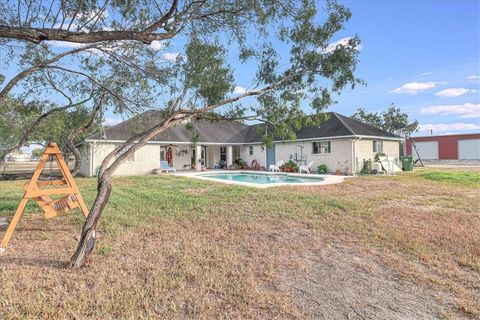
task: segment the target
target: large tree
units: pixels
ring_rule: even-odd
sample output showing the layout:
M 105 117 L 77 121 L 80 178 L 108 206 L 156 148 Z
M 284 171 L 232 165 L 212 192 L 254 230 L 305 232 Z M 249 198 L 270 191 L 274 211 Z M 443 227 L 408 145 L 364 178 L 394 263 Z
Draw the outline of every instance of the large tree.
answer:
M 353 118 L 376 127 L 391 133 L 406 137 L 410 136 L 410 134 L 418 130 L 418 120 L 410 120 L 408 113 L 403 111 L 392 103 L 388 108 L 381 112 L 369 112 L 362 108 L 360 108 L 351 116 Z
M 25 102 L 32 96 L 69 100 L 91 99 L 82 104 L 93 113 L 98 100 L 102 99 L 101 109 L 128 116 L 153 107 L 164 111 L 153 126 L 147 127 L 138 122 L 137 133 L 110 153 L 103 161 L 99 171 L 97 194 L 83 229 L 78 247 L 71 260 L 71 266 L 82 266 L 95 245 L 95 229 L 109 198 L 112 188 L 110 177 L 121 164 L 151 139 L 164 130 L 194 118 L 256 119 L 270 123 L 275 129 L 268 132 L 266 140 L 273 135 L 294 138 L 294 129 L 305 122 L 318 121 L 324 118 L 324 110 L 333 103 L 332 93 L 339 94 L 346 85 L 352 87 L 362 82 L 353 75 L 357 61 L 359 38 L 354 36 L 346 44 L 332 47 L 333 38 L 344 26 L 352 15 L 348 9 L 334 1 L 327 1 L 319 6 L 315 0 L 217 0 L 166 1 L 146 0 L 115 1 L 85 0 L 66 1 L 18 0 L 17 4 L 2 4 L 0 15 L 0 37 L 4 51 L 13 62 L 18 56 L 21 68 L 17 75 L 8 79 L 0 94 L 0 100 L 21 83 L 23 88 L 18 93 Z M 241 70 L 251 81 L 251 86 L 239 94 L 232 94 Z M 302 109 L 309 104 L 317 117 L 307 117 Z M 57 48 L 66 41 L 74 48 L 63 52 Z

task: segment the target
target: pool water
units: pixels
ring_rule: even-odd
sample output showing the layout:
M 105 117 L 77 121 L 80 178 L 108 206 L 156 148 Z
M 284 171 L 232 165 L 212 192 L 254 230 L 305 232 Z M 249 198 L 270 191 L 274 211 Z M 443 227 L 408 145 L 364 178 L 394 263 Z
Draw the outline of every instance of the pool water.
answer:
M 325 180 L 320 177 L 306 177 L 292 176 L 284 174 L 266 174 L 258 173 L 238 172 L 233 173 L 216 173 L 202 174 L 198 176 L 208 178 L 219 180 L 228 180 L 232 181 L 249 183 L 260 184 L 287 184 L 310 183 L 321 182 Z

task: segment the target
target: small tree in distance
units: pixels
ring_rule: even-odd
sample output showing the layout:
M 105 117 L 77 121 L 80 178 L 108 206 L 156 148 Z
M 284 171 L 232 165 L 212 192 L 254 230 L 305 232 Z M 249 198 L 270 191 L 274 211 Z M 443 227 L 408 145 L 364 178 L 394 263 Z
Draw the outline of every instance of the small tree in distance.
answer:
M 38 158 L 41 157 L 44 151 L 42 148 L 37 148 L 32 150 L 32 157 Z
M 409 116 L 407 112 L 403 112 L 399 107 L 396 107 L 393 103 L 385 110 L 380 113 L 376 112 L 369 112 L 362 108 L 359 108 L 351 117 L 355 119 L 394 134 L 405 137 L 409 137 L 414 132 L 418 131 L 418 120 L 409 120 Z

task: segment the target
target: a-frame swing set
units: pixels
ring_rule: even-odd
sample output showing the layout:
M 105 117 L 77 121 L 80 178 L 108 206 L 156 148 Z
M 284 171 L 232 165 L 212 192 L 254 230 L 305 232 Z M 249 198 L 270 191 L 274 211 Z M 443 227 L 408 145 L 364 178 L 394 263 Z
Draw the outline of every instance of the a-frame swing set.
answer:
M 20 219 L 29 200 L 32 199 L 41 207 L 46 218 L 52 218 L 60 214 L 64 214 L 71 209 L 79 207 L 86 218 L 89 211 L 82 197 L 58 146 L 54 143 L 49 143 L 44 152 L 30 181 L 26 183 L 24 187 L 25 193 L 7 229 L 0 246 L 0 254 L 5 252 L 16 226 Z M 56 161 L 62 178 L 54 180 L 39 180 L 41 174 L 50 156 Z M 54 195 L 64 195 L 55 200 L 50 197 Z

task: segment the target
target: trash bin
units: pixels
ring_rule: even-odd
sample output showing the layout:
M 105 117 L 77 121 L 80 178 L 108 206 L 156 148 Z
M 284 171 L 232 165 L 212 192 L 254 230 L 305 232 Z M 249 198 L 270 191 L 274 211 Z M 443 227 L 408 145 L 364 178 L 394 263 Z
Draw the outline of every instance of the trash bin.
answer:
M 413 157 L 411 156 L 403 156 L 402 159 L 402 167 L 403 171 L 412 171 L 413 169 Z

